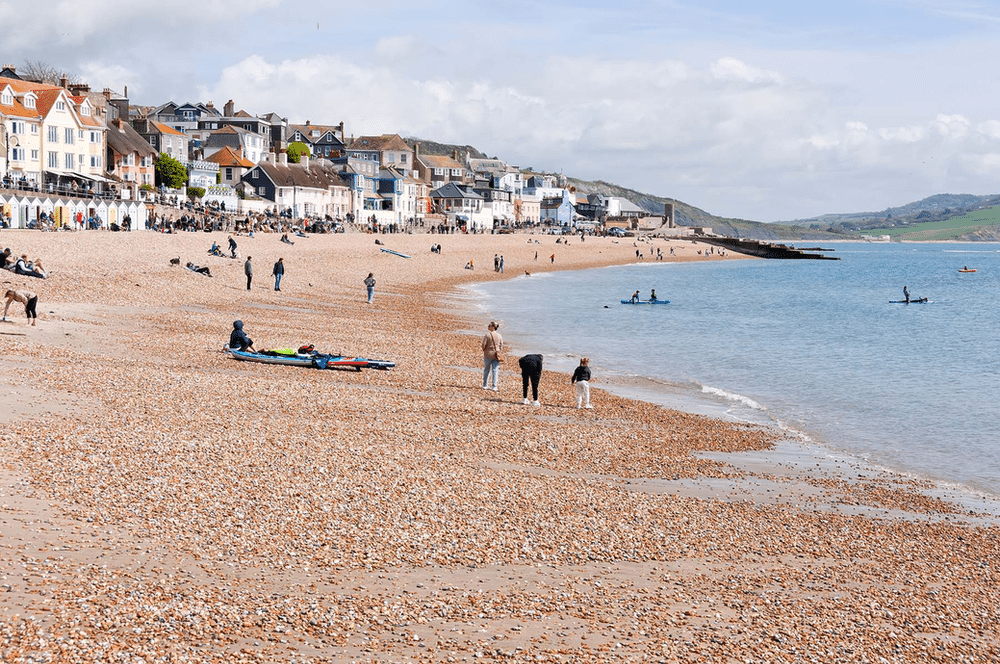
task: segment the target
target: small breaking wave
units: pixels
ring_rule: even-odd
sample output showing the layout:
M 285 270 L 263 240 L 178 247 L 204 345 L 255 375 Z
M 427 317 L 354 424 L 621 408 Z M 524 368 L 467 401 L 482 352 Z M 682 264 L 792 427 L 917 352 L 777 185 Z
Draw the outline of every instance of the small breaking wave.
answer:
M 752 399 L 746 396 L 724 390 L 720 388 L 702 385 L 702 393 L 709 394 L 722 398 L 726 400 L 736 402 L 755 410 L 766 411 L 766 408 Z

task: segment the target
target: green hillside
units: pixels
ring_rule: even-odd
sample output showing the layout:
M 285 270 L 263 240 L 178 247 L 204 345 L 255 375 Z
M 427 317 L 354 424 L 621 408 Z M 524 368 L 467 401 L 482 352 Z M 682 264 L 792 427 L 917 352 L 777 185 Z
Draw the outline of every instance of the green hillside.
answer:
M 943 220 L 922 222 L 913 222 L 903 221 L 891 226 L 861 230 L 862 235 L 873 236 L 888 235 L 895 240 L 916 241 L 942 241 L 953 240 L 976 241 L 1000 241 L 1000 205 L 967 213 Z

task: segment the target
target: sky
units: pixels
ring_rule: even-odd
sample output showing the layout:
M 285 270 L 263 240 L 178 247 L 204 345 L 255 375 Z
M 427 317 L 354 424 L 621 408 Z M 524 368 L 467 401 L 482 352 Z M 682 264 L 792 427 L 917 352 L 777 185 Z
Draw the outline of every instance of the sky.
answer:
M 126 90 L 133 104 L 157 105 L 170 101 L 228 102 L 255 115 L 275 112 L 294 123 L 344 124 L 347 136 L 387 133 L 473 146 L 512 165 L 587 179 L 599 179 L 682 201 L 716 215 L 762 221 L 801 219 L 828 213 L 878 211 L 940 193 L 1000 194 L 1000 91 L 994 82 L 1000 33 L 1000 0 L 949 0 L 791 1 L 688 0 L 507 2 L 382 0 L 376 4 L 297 0 L 175 0 L 165 3 L 136 0 L 0 0 L 0 51 L 4 65 L 40 61 L 73 74 L 94 89 Z

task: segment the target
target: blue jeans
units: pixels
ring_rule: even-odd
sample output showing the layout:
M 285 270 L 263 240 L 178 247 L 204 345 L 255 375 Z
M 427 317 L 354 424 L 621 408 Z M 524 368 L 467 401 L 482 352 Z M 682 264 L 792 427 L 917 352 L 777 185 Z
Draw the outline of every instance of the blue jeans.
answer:
M 487 388 L 491 387 L 498 388 L 498 373 L 500 362 L 497 360 L 484 356 L 483 387 Z M 489 383 L 492 379 L 492 385 Z
M 277 290 L 275 291 L 280 290 L 280 285 L 281 279 L 283 275 L 279 273 L 279 274 L 274 275 L 275 277 L 275 284 L 274 289 Z
M 367 299 L 368 303 L 371 303 L 373 299 L 374 289 L 374 287 L 367 287 Z

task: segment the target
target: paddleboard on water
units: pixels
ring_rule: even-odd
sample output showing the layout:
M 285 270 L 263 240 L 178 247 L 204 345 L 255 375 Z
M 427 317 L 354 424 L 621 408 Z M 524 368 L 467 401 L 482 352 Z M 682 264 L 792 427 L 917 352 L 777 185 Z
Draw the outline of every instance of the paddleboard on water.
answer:
M 630 299 L 626 300 L 620 300 L 621 304 L 634 305 L 657 305 L 668 304 L 671 300 L 663 300 L 659 299 L 655 300 L 645 300 L 633 301 Z
M 380 248 L 380 251 L 401 257 L 406 258 L 411 258 L 411 256 L 406 254 L 385 248 Z
M 926 303 L 931 302 L 926 298 L 921 298 L 917 299 L 912 299 L 908 301 L 904 300 L 898 301 L 889 301 L 889 303 L 910 304 L 922 303 Z

